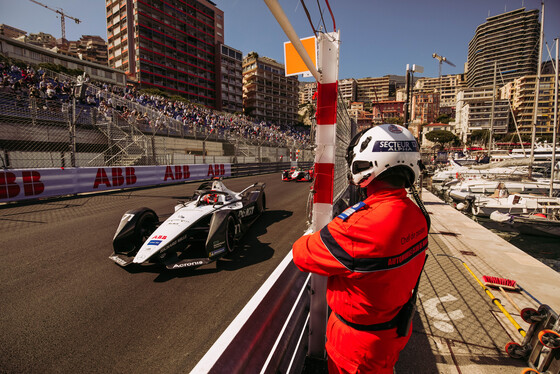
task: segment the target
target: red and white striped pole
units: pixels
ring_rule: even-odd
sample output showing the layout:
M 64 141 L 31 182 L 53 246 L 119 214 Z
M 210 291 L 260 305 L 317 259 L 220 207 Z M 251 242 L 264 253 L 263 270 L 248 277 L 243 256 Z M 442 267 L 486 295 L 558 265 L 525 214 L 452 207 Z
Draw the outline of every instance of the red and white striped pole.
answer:
M 317 232 L 332 220 L 333 204 L 334 175 L 337 111 L 338 81 L 339 40 L 339 32 L 318 35 L 318 59 L 322 78 L 318 81 L 317 90 L 316 135 L 315 174 L 312 223 L 312 231 Z M 325 343 L 328 308 L 326 301 L 327 278 L 316 274 L 312 274 L 311 281 L 310 330 L 308 354 L 313 357 L 325 358 Z
M 333 209 L 333 201 L 337 106 L 337 93 L 338 69 L 340 36 L 339 32 L 327 33 L 320 33 L 318 37 L 318 70 L 314 65 L 296 33 L 282 9 L 277 0 L 264 0 L 305 64 L 318 83 L 317 95 L 318 93 L 316 118 L 317 122 L 316 133 L 315 175 L 313 205 L 312 231 L 315 232 L 319 230 L 331 221 Z M 328 307 L 326 301 L 326 292 L 327 278 L 312 273 L 311 280 L 311 297 L 309 329 L 310 333 L 308 355 L 317 358 L 326 358 L 325 349 L 325 343 Z

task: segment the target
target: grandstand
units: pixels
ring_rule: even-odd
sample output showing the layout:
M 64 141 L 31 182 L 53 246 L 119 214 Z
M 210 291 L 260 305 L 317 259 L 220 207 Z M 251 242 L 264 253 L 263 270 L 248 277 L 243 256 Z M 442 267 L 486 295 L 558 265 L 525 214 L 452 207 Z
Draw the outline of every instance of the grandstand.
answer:
M 298 155 L 299 161 L 313 161 L 313 154 L 309 133 L 264 122 L 256 122 L 245 116 L 216 111 L 175 97 L 171 99 L 161 95 L 138 92 L 133 88 L 82 79 L 38 67 L 33 67 L 3 58 L 0 64 L 0 133 L 1 165 L 5 168 L 29 168 L 115 166 L 218 162 L 286 162 Z

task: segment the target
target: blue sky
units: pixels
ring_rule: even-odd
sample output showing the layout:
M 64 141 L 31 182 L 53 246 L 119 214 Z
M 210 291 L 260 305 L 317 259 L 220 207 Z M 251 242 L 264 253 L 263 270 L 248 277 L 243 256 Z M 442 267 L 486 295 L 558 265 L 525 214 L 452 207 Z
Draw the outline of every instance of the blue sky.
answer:
M 329 0 L 341 38 L 339 78 L 379 77 L 388 74 L 405 75 L 406 64 L 416 64 L 425 67 L 425 72 L 421 76 L 438 77 L 438 61 L 431 56 L 435 52 L 453 62 L 457 67 L 442 64 L 442 74 L 454 74 L 461 73 L 467 58 L 468 44 L 474 35 L 476 27 L 485 22 L 486 18 L 523 7 L 527 9 L 540 9 L 540 0 Z M 283 43 L 287 38 L 263 0 L 213 0 L 225 13 L 225 40 L 228 45 L 242 51 L 244 55 L 254 50 L 261 56 L 267 56 L 283 63 Z M 53 34 L 57 38 L 61 36 L 60 21 L 56 14 L 28 0 L 0 0 L 0 22 L 34 33 L 41 31 Z M 106 39 L 105 1 L 101 0 L 38 0 L 54 8 L 62 8 L 64 12 L 83 21 L 78 25 L 66 18 L 66 33 L 69 40 L 77 40 L 82 34 L 99 35 Z M 314 34 L 299 0 L 278 0 L 301 39 Z M 560 38 L 560 0 L 545 0 L 545 40 L 554 56 L 554 38 Z M 333 31 L 333 22 L 324 0 L 305 0 L 316 30 L 321 23 L 318 2 L 321 6 L 327 31 Z M 548 60 L 548 52 L 544 46 L 543 60 Z

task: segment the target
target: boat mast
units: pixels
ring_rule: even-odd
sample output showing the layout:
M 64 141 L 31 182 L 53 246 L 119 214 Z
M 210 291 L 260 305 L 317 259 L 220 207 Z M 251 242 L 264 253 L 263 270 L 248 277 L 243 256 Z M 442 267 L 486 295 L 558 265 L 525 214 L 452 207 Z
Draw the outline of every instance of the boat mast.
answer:
M 558 92 L 559 60 L 559 39 L 557 38 L 555 39 L 556 45 L 555 66 L 554 70 L 555 75 L 554 86 L 554 114 L 553 125 L 552 152 L 551 171 L 549 192 L 549 196 L 552 197 L 553 196 L 554 174 L 555 174 L 556 158 L 557 129 L 558 125 L 557 119 L 558 111 Z
M 539 50 L 537 72 L 533 113 L 532 127 L 531 148 L 529 164 L 528 171 L 528 177 L 531 178 L 532 176 L 534 157 L 534 150 L 536 138 L 536 133 L 537 115 L 539 98 L 541 71 L 542 57 L 544 25 L 544 2 L 545 1 L 541 0 L 541 20 L 539 40 Z
M 496 89 L 496 81 L 497 65 L 497 61 L 494 61 L 494 74 L 493 79 L 492 98 L 491 113 L 490 124 L 489 139 L 488 152 L 488 156 L 491 157 L 491 153 L 493 149 L 493 136 L 494 114 L 495 109 Z

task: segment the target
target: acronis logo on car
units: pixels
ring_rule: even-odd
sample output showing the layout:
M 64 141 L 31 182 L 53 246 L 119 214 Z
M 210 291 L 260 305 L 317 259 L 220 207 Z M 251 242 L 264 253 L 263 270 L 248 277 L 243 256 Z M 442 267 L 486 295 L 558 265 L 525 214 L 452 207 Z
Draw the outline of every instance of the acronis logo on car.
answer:
M 201 261 L 195 261 L 191 262 L 174 264 L 172 267 L 173 269 L 177 269 L 181 268 L 190 267 L 200 266 L 205 264 L 205 262 L 200 260 Z
M 161 244 L 162 240 L 150 240 L 147 245 L 150 245 L 159 246 L 157 245 Z

